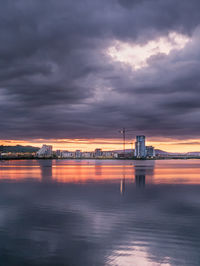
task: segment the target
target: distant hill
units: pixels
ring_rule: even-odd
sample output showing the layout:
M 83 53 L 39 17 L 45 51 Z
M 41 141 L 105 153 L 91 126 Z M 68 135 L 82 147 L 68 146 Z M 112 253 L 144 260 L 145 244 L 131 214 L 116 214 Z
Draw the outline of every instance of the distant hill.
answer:
M 16 153 L 31 153 L 36 152 L 40 149 L 38 147 L 28 146 L 17 145 L 15 146 L 8 146 L 0 145 L 0 152 L 3 153 L 9 153 L 7 152 Z
M 158 155 L 168 155 L 169 153 L 165 151 L 159 149 L 155 149 L 155 154 Z

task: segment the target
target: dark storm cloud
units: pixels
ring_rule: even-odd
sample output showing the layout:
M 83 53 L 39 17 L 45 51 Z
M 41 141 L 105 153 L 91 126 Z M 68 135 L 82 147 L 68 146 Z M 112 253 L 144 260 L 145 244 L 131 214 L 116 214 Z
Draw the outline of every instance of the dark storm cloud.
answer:
M 198 121 L 200 107 L 198 103 L 200 78 L 199 71 L 200 59 L 199 52 L 200 34 L 198 28 L 200 22 L 199 13 L 200 1 L 161 1 L 157 0 L 145 1 L 112 0 L 106 1 L 59 1 L 46 0 L 42 1 L 5 1 L 1 0 L 0 23 L 0 107 L 1 124 L 0 138 L 4 139 L 35 138 L 54 138 L 81 137 L 86 138 L 101 137 L 117 137 L 117 129 L 124 126 L 152 136 L 178 136 L 182 138 L 190 136 L 196 137 L 200 128 Z M 190 38 L 191 42 L 182 50 L 173 52 L 168 55 L 159 55 L 149 58 L 148 62 L 149 66 L 138 71 L 133 71 L 130 66 L 114 61 L 104 52 L 116 41 L 143 44 L 160 36 L 166 36 L 171 32 L 182 33 Z

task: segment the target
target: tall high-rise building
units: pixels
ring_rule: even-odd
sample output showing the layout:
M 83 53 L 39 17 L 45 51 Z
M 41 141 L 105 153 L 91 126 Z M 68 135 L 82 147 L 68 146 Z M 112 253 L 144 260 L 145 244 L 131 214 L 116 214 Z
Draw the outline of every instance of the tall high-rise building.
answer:
M 38 157 L 48 157 L 52 156 L 52 146 L 50 145 L 45 145 L 45 143 L 42 147 L 42 148 L 39 149 L 37 153 L 36 153 Z
M 145 136 L 141 135 L 143 136 L 136 136 L 135 149 L 135 156 L 138 158 L 145 158 L 146 156 L 146 151 L 145 140 Z

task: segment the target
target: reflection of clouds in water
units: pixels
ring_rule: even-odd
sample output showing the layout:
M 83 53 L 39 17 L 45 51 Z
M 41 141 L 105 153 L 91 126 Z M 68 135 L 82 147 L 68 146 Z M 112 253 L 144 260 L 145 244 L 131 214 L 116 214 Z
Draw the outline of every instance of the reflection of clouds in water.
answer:
M 0 259 L 5 258 L 8 262 L 17 260 L 32 266 L 30 258 L 40 258 L 41 265 L 46 265 L 47 261 L 52 263 L 57 261 L 57 265 L 99 265 L 110 265 L 107 259 L 112 257 L 114 265 L 127 265 L 131 258 L 143 262 L 147 261 L 149 266 L 152 261 L 158 264 L 165 263 L 172 265 L 199 265 L 200 231 L 199 227 L 200 217 L 200 209 L 198 204 L 200 200 L 198 187 L 175 186 L 177 187 L 165 186 L 148 187 L 142 191 L 135 189 L 131 183 L 127 183 L 125 196 L 120 198 L 117 188 L 119 184 L 93 184 L 83 185 L 50 184 L 45 187 L 42 183 L 31 183 L 11 184 L 7 183 L 1 184 L 0 189 L 1 196 L 0 207 L 9 210 L 8 213 L 4 212 L 4 222 L 1 226 L 1 237 L 0 254 Z M 7 252 L 3 249 L 6 242 Z M 119 253 L 124 256 L 118 257 Z M 10 214 L 13 209 L 13 215 Z
M 128 246 L 124 246 L 122 250 L 117 250 L 113 252 L 113 256 L 112 254 L 108 259 L 109 260 L 111 265 L 123 265 L 132 266 L 130 265 L 139 266 L 152 266 L 152 262 L 153 263 L 153 266 L 161 266 L 159 265 L 166 266 L 170 266 L 170 265 L 167 261 L 170 259 L 168 258 L 163 258 L 163 261 L 161 265 L 159 262 L 153 262 L 149 256 L 147 248 L 145 246 L 146 243 L 140 242 L 136 243 L 134 242 Z M 130 247 L 131 245 L 132 247 L 132 248 Z
M 0 248 L 0 262 L 9 265 L 60 265 L 130 265 L 130 261 L 134 261 L 134 265 L 187 265 L 199 265 L 200 259 L 199 251 L 200 247 L 200 205 L 199 186 L 169 185 L 152 185 L 138 191 L 134 184 L 122 172 L 122 185 L 123 198 L 119 192 L 119 182 L 102 182 L 79 184 L 72 184 L 29 181 L 9 183 L 5 181 L 0 183 L 0 235 L 1 239 Z M 135 176 L 145 176 L 147 184 L 154 176 L 154 161 L 139 161 L 134 164 Z M 44 181 L 51 181 L 52 168 L 48 161 L 42 162 L 41 171 Z

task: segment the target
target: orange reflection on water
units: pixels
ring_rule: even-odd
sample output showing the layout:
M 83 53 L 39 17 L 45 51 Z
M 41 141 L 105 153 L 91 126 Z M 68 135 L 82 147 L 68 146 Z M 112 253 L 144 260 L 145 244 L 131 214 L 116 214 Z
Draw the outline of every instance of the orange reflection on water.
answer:
M 106 161 L 84 160 L 26 160 L 19 161 L 0 161 L 0 180 L 14 180 L 18 181 L 28 179 L 32 179 L 37 181 L 46 182 L 80 183 L 84 183 L 89 181 L 94 182 L 101 182 L 117 181 L 124 180 L 123 183 L 128 182 L 132 182 L 139 186 L 143 186 L 146 184 L 200 184 L 200 160 L 175 160 L 153 161 L 127 161 L 105 160 Z
M 160 161 L 160 162 L 156 164 L 156 166 L 154 170 L 154 174 L 153 183 L 158 184 L 156 183 L 169 184 L 200 184 L 200 161 L 198 160 L 190 160 L 184 161 L 186 160 L 180 160 L 182 161 L 177 161 L 176 164 L 172 161 Z
M 22 161 L 8 161 L 10 162 L 2 163 L 0 165 L 0 180 L 18 180 L 31 179 L 35 179 L 40 180 L 41 178 L 41 173 L 40 166 L 36 164 L 37 165 L 30 165 L 22 164 Z
M 133 179 L 134 173 L 134 171 L 133 166 L 127 165 L 125 167 L 121 165 L 97 165 L 91 164 L 87 165 L 83 165 L 79 164 L 81 165 L 71 165 L 61 166 L 59 165 L 53 166 L 52 170 L 52 174 L 53 178 L 60 182 L 71 182 L 75 183 L 79 182 L 96 181 L 110 181 L 117 180 L 121 179 L 125 172 L 125 174 L 127 179 Z

